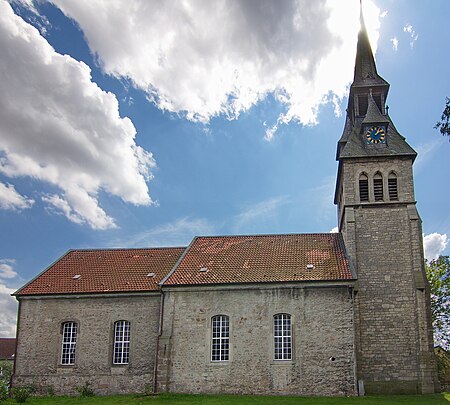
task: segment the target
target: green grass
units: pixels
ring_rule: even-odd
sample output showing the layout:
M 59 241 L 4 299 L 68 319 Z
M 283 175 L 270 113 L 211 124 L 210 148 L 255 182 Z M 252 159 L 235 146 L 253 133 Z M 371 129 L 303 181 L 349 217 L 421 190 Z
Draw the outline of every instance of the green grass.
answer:
M 140 405 L 150 404 L 159 405 L 199 404 L 202 405 L 219 405 L 253 404 L 264 405 L 275 404 L 288 405 L 292 404 L 299 405 L 396 405 L 425 405 L 429 404 L 434 405 L 450 405 L 450 393 L 445 394 L 421 395 L 381 396 L 351 397 L 347 398 L 343 397 L 315 397 L 251 396 L 217 395 L 197 395 L 163 394 L 156 396 L 133 395 L 101 397 L 103 396 L 87 397 L 30 397 L 25 403 L 29 405 L 125 405 L 131 404 Z M 16 404 L 14 400 L 10 399 L 0 404 Z

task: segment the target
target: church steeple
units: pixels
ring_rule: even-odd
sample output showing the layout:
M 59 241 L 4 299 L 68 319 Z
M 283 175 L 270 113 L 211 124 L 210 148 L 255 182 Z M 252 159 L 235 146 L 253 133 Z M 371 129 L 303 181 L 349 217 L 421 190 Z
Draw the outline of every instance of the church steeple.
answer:
M 374 58 L 369 39 L 362 11 L 362 5 L 360 11 L 360 30 L 358 35 L 357 50 L 355 63 L 354 78 L 352 86 L 385 86 L 389 87 L 389 85 L 383 78 L 378 75 Z
M 361 7 L 360 12 L 360 29 L 358 37 L 353 83 L 351 84 L 348 104 L 346 121 L 343 133 L 338 143 L 337 153 L 336 157 L 341 163 L 342 159 L 373 156 L 410 156 L 414 159 L 416 152 L 406 143 L 405 138 L 398 133 L 389 116 L 385 105 L 390 85 L 378 74 Z
M 421 222 L 416 206 L 412 168 L 416 153 L 398 132 L 391 119 L 385 106 L 389 85 L 378 73 L 361 11 L 361 27 L 358 38 L 353 84 L 350 88 L 346 120 L 343 133 L 338 143 L 337 158 L 339 162 L 336 186 L 335 199 L 338 209 L 338 228 L 343 237 L 349 259 L 356 272 L 358 283 L 354 290 L 355 338 L 358 386 L 364 386 L 367 393 L 420 393 L 433 392 L 436 386 L 437 378 L 433 347 L 429 294 L 424 267 L 423 246 Z

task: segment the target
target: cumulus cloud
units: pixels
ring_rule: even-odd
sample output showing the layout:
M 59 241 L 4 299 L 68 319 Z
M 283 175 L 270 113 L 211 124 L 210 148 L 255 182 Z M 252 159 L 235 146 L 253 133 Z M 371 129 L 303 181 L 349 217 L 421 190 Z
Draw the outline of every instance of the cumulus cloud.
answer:
M 339 231 L 338 227 L 335 227 L 331 229 L 330 232 L 331 233 L 338 233 Z
M 436 260 L 439 256 L 445 249 L 448 243 L 448 238 L 446 234 L 432 233 L 428 235 L 424 235 L 423 239 L 424 247 L 424 254 L 425 258 L 429 261 Z
M 77 223 L 85 223 L 95 229 L 107 229 L 115 226 L 114 220 L 99 206 L 98 193 L 104 191 L 135 205 L 148 205 L 152 203 L 146 182 L 152 177 L 151 171 L 156 165 L 151 153 L 143 149 L 135 143 L 136 130 L 129 118 L 120 118 L 116 96 L 102 90 L 92 81 L 90 67 L 66 55 L 58 54 L 40 34 L 38 30 L 15 15 L 7 2 L 0 0 L 0 69 L 2 76 L 0 83 L 0 172 L 10 178 L 28 176 L 55 185 L 61 192 L 43 198 L 51 207 Z M 9 187 L 9 194 L 15 189 Z
M 18 193 L 13 185 L 0 182 L 0 209 L 13 210 L 20 210 L 24 209 L 29 208 L 34 204 L 34 200 L 24 196 Z
M 15 260 L 6 258 L 4 259 L 0 259 L 0 331 L 0 337 L 15 337 L 16 324 L 17 304 L 16 299 L 10 296 L 15 291 L 2 282 L 5 278 L 10 281 L 16 277 L 17 275 L 13 268 Z
M 316 124 L 320 105 L 329 102 L 336 105 L 345 94 L 352 75 L 359 12 L 357 3 L 332 0 L 291 0 L 273 1 L 223 0 L 219 2 L 208 2 L 201 0 L 187 0 L 182 2 L 134 1 L 78 0 L 50 0 L 80 25 L 91 50 L 98 58 L 104 72 L 116 77 L 130 79 L 134 86 L 147 92 L 148 98 L 161 109 L 180 114 L 193 121 L 206 122 L 212 117 L 220 115 L 234 118 L 271 93 L 285 106 L 285 111 L 267 128 L 266 139 L 271 139 L 279 125 L 295 120 L 305 125 Z M 365 11 L 371 17 L 365 19 L 370 34 L 374 34 L 372 44 L 375 51 L 379 24 L 380 10 L 369 1 L 365 1 Z
M 13 289 L 9 288 L 4 284 L 0 283 L 0 309 L 1 307 L 0 316 L 0 337 L 15 337 L 16 331 L 17 302 L 15 298 L 11 297 L 11 295 L 14 291 Z
M 404 32 L 410 35 L 410 47 L 412 48 L 414 47 L 414 43 L 418 40 L 419 35 L 416 33 L 411 24 L 406 24 L 403 29 Z
M 0 278 L 5 278 L 10 279 L 14 278 L 18 275 L 17 274 L 13 269 L 13 265 L 15 264 L 15 260 L 6 258 L 4 259 L 0 259 Z

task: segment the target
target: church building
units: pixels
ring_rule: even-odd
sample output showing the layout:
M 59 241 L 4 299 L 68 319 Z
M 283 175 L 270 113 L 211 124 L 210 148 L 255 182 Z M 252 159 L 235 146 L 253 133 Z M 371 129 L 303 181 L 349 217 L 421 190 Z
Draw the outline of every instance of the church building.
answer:
M 77 388 L 88 382 L 97 394 L 145 392 L 256 394 L 279 395 L 333 395 L 347 396 L 377 393 L 434 393 L 439 387 L 433 349 L 429 290 L 425 274 L 421 222 L 415 203 L 412 167 L 416 154 L 393 124 L 386 106 L 389 84 L 378 73 L 362 16 L 353 81 L 351 86 L 344 129 L 337 146 L 338 169 L 334 201 L 338 212 L 338 233 L 221 236 L 197 237 L 187 247 L 167 248 L 71 250 L 14 294 L 19 302 L 14 386 L 34 384 L 41 393 L 75 394 Z

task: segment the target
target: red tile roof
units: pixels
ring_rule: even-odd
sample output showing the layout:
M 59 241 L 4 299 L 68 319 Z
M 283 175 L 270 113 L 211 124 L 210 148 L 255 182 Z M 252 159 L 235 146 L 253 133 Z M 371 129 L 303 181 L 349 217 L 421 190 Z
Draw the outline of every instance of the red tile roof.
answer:
M 353 278 L 345 252 L 344 243 L 341 234 L 333 233 L 325 234 L 300 234 L 278 235 L 240 236 L 206 237 L 196 237 L 173 273 L 164 280 L 163 285 L 200 285 L 231 283 L 288 282 L 293 281 L 323 281 L 352 280 Z
M 0 338 L 0 360 L 13 360 L 15 352 L 16 340 L 15 338 Z
M 68 252 L 32 281 L 17 291 L 15 295 L 21 296 L 26 295 L 85 293 L 149 291 L 159 290 L 159 283 L 162 279 L 173 267 L 186 248 L 149 248 L 147 249 L 120 249 L 98 250 L 73 250 Z M 150 273 L 154 273 L 154 277 L 146 276 Z

